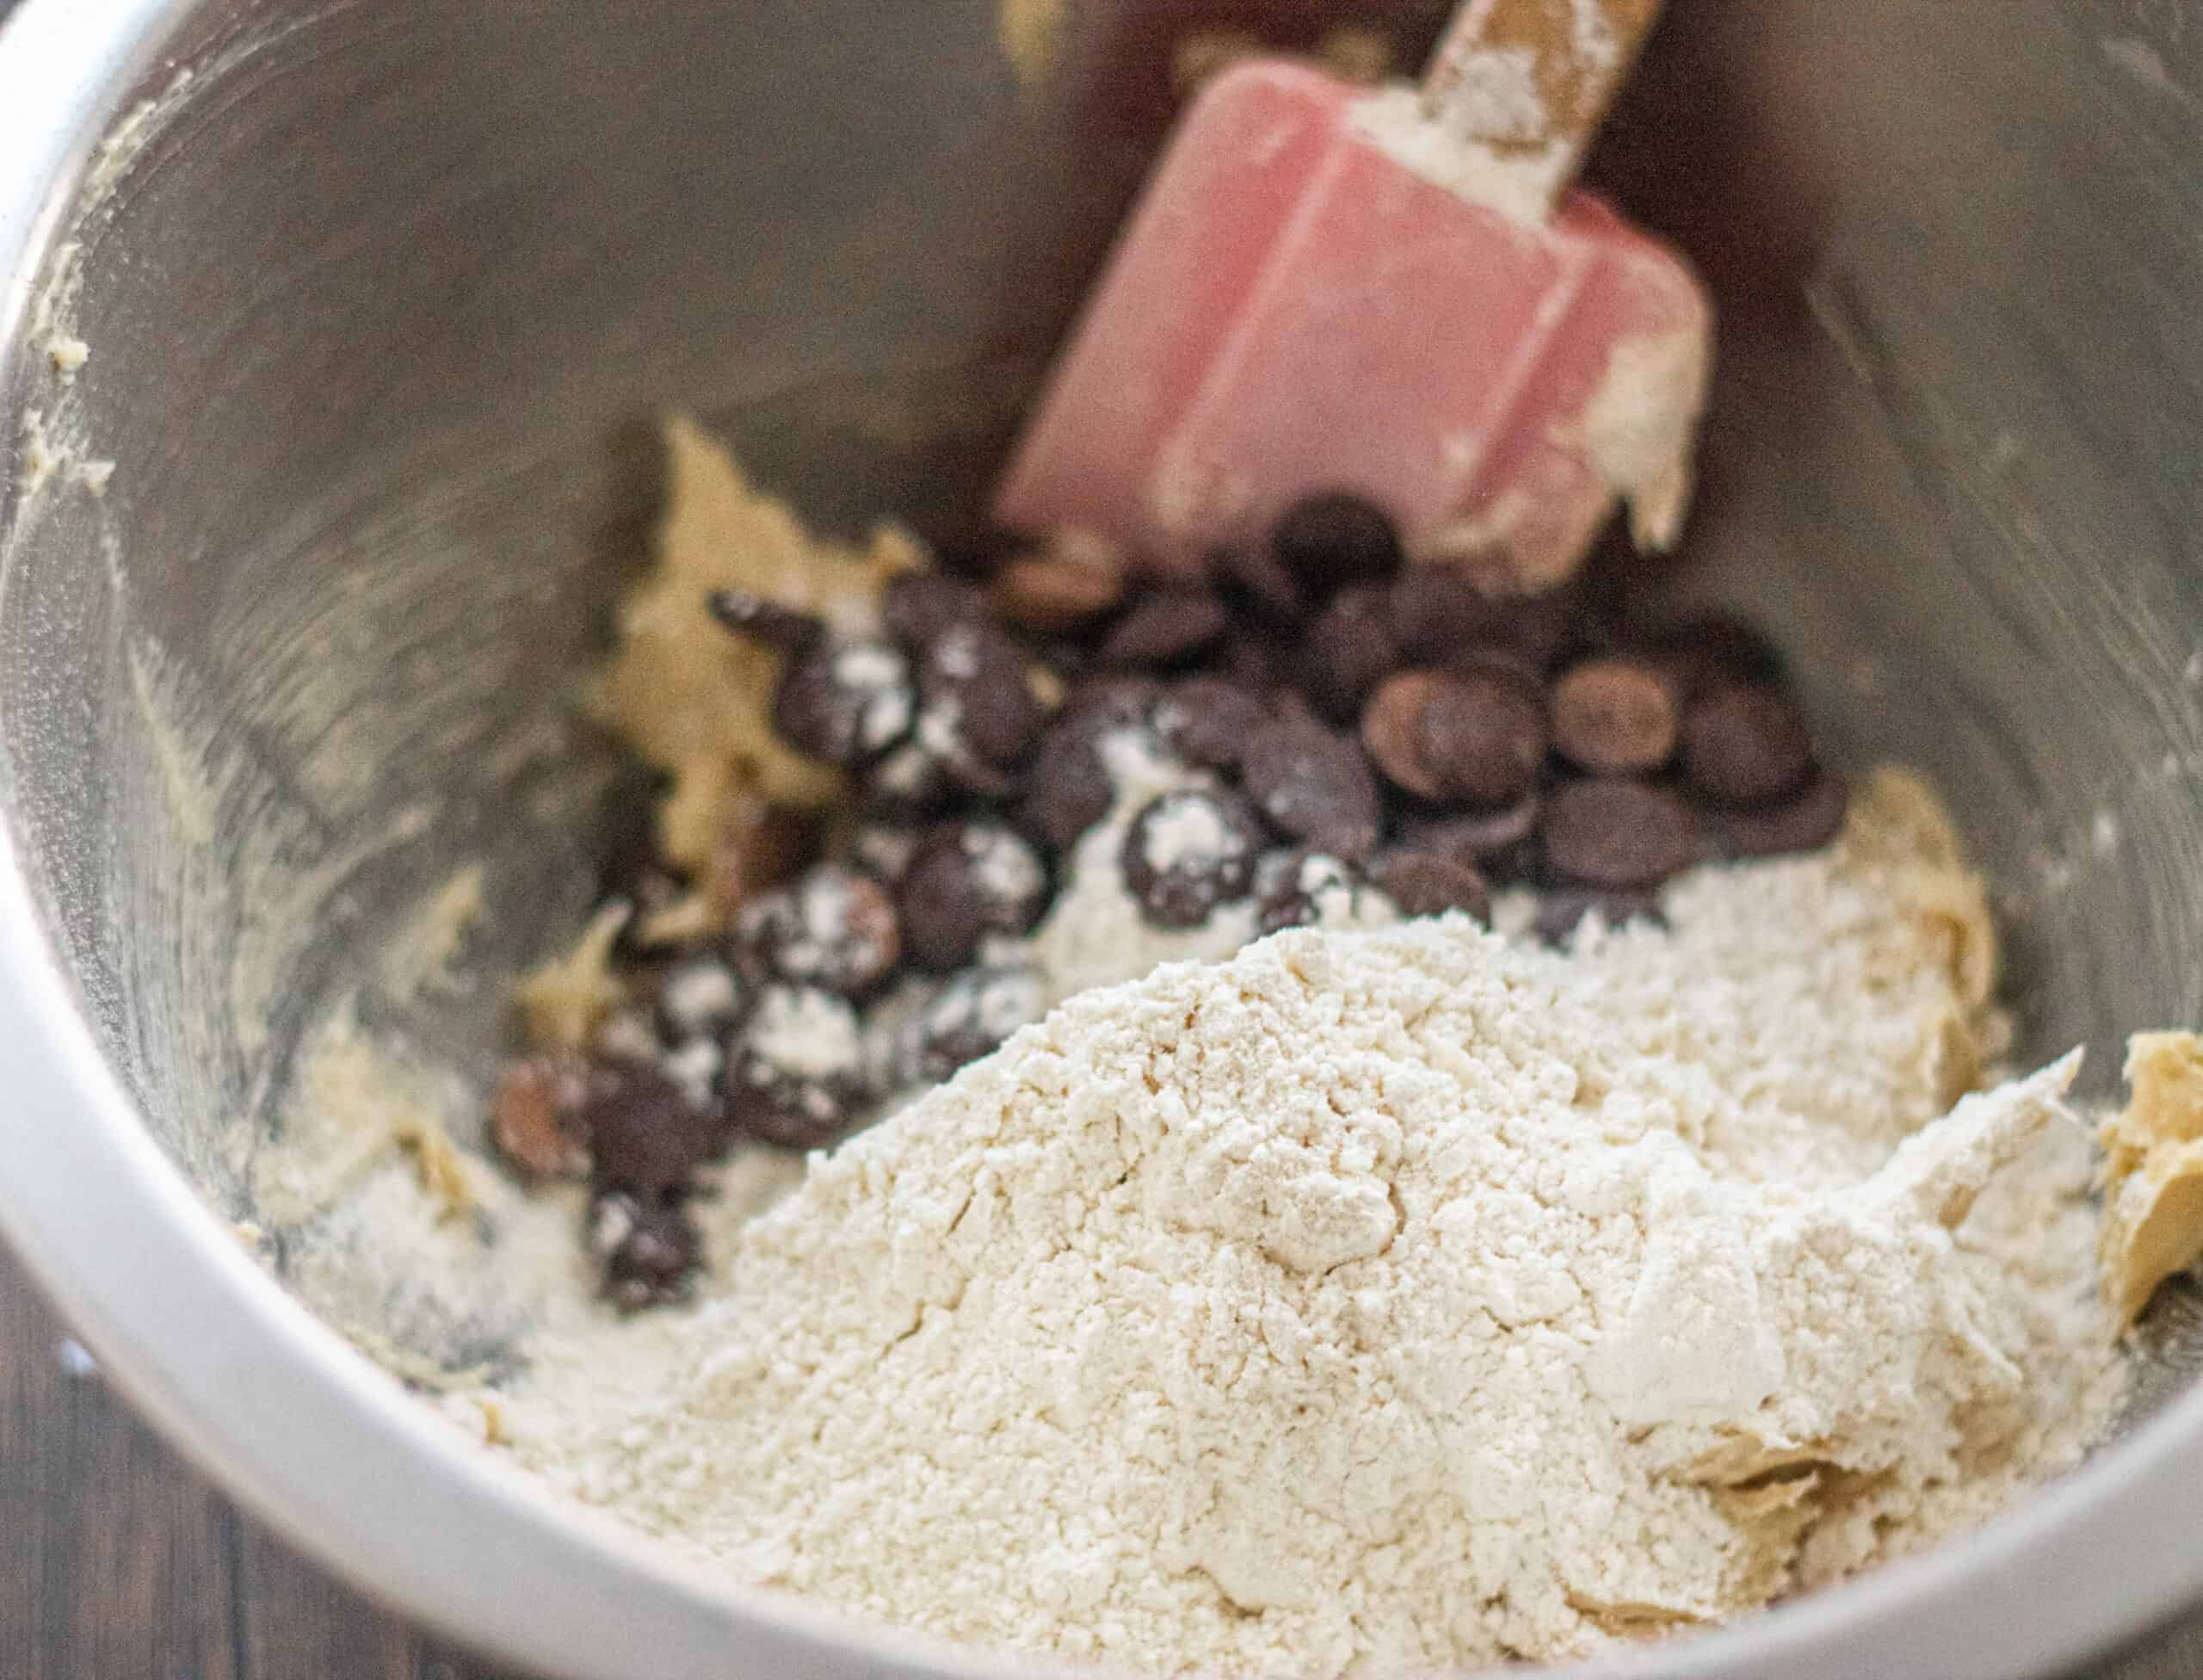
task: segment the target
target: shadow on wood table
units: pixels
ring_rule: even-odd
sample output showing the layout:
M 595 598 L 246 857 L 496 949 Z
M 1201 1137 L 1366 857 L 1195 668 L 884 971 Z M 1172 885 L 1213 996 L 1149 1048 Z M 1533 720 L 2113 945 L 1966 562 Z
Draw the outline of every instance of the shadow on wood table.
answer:
M 491 1671 L 427 1642 L 317 1571 L 237 1511 L 134 1418 L 95 1372 L 76 1362 L 63 1330 L 12 1260 L 0 1250 L 0 1676 L 8 1680 L 497 1680 Z

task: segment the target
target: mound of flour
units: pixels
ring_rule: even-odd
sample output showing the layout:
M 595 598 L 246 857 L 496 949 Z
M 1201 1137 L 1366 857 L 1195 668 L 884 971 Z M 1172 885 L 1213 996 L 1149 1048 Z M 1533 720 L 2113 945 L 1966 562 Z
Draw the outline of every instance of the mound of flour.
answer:
M 1669 928 L 1591 933 L 1564 956 L 1449 920 L 1373 932 L 1281 934 L 1230 959 L 1083 996 L 811 1170 L 721 1258 L 719 1293 L 682 1316 L 544 1346 L 503 1419 L 513 1450 L 572 1491 L 747 1578 L 955 1638 L 1174 1671 L 1311 1676 L 1558 1657 L 1733 1613 L 1960 1529 L 2080 1452 L 2119 1397 L 2114 1321 L 2095 1296 L 2086 1140 L 2061 1103 L 2073 1060 L 1951 1106 L 1980 1067 L 1989 969 L 1978 891 L 1874 799 L 1842 848 L 1812 859 L 1698 874 L 1670 892 Z

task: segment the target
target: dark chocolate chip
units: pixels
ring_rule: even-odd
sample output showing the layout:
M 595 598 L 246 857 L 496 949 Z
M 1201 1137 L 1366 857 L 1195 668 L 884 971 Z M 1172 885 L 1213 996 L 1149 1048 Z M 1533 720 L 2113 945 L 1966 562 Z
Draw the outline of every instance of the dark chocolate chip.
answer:
M 1384 678 L 1401 668 L 1404 657 L 1393 633 L 1385 591 L 1373 585 L 1343 589 L 1309 627 L 1299 663 L 1302 689 L 1324 719 L 1341 726 L 1355 721 L 1367 696 Z
M 1547 862 L 1558 875 L 1575 883 L 1608 888 L 1639 888 L 1657 886 L 1699 861 L 1701 837 L 1698 819 L 1688 806 L 1667 789 L 1643 782 L 1612 778 L 1595 778 L 1563 784 L 1547 800 L 1543 831 Z
M 1270 714 L 1260 699 L 1243 688 L 1221 677 L 1196 676 L 1176 682 L 1154 707 L 1152 715 L 1155 730 L 1167 744 L 1194 764 L 1229 771 L 1237 769 L 1250 737 L 1267 722 Z
M 1206 664 L 1211 673 L 1253 694 L 1268 695 L 1287 682 L 1296 662 L 1297 639 L 1289 639 L 1286 634 L 1242 625 L 1207 657 Z
M 707 868 L 700 887 L 707 903 L 723 917 L 728 917 L 754 898 L 789 880 L 805 867 L 818 850 L 818 822 L 813 814 L 772 806 L 760 798 L 746 797 L 738 802 Z
M 1101 670 L 1071 685 L 1056 717 L 1055 728 L 1074 724 L 1098 732 L 1121 726 L 1145 725 L 1151 706 L 1166 690 L 1163 680 L 1140 673 Z
M 1104 547 L 1082 547 L 1026 556 L 1009 563 L 995 578 L 990 595 L 995 611 L 1006 622 L 1044 637 L 1072 633 L 1089 627 L 1123 602 L 1126 583 L 1123 564 Z
M 1553 889 L 1540 896 L 1533 925 L 1540 940 L 1557 946 L 1565 944 L 1585 917 L 1595 911 L 1609 928 L 1618 928 L 1638 919 L 1664 926 L 1665 919 L 1656 895 L 1644 892 L 1570 886 Z
M 1710 817 L 1725 853 L 1734 857 L 1754 858 L 1814 851 L 1833 841 L 1842 829 L 1848 808 L 1848 788 L 1842 777 L 1824 769 L 1816 774 L 1801 792 L 1783 803 L 1755 810 L 1716 810 Z
M 1681 728 L 1681 702 L 1676 686 L 1668 675 L 1653 664 L 1625 656 L 1599 656 L 1570 666 L 1553 688 L 1552 703 L 1553 745 L 1582 769 L 1596 773 L 1627 775 L 1648 773 L 1664 765 L 1675 751 Z
M 1185 928 L 1200 925 L 1219 905 L 1245 898 L 1252 888 L 1256 862 L 1263 842 L 1262 819 L 1240 795 L 1222 790 L 1187 790 L 1162 795 L 1141 809 L 1126 831 L 1120 861 L 1127 888 L 1147 920 L 1163 928 Z
M 1503 640 L 1509 600 L 1488 594 L 1464 567 L 1442 564 L 1419 564 L 1405 567 L 1392 586 L 1389 600 L 1393 633 L 1405 658 L 1418 664 L 1448 664 L 1466 649 Z
M 1398 531 L 1386 514 L 1369 500 L 1348 493 L 1324 493 L 1306 497 L 1288 510 L 1273 529 L 1272 546 L 1278 560 L 1308 589 L 1321 594 L 1348 584 L 1379 582 L 1391 577 L 1402 565 L 1403 554 Z
M 743 1015 L 747 987 L 731 965 L 713 955 L 688 956 L 667 967 L 657 986 L 656 1008 L 658 1031 L 666 1041 L 676 1043 L 699 1037 L 722 1038 Z
M 1688 701 L 1719 682 L 1739 680 L 1779 684 L 1784 677 L 1784 662 L 1779 651 L 1758 629 L 1742 618 L 1723 613 L 1710 613 L 1659 631 L 1652 637 L 1647 656 L 1658 661 L 1675 679 Z
M 677 1301 L 687 1297 L 701 1261 L 702 1240 L 680 1196 L 670 1193 L 639 1193 L 624 1189 L 601 1189 L 591 1201 L 588 1242 L 603 1269 L 605 1294 L 620 1307 L 631 1311 Z
M 751 971 L 799 985 L 814 985 L 846 998 L 867 995 L 890 977 L 901 956 L 902 941 L 897 907 L 887 888 L 868 874 L 843 864 L 829 862 L 814 867 L 796 883 L 757 899 L 743 912 L 736 927 L 737 943 Z
M 887 582 L 881 597 L 881 616 L 888 633 L 914 655 L 958 624 L 984 620 L 988 615 L 987 597 L 977 586 L 967 581 L 929 571 L 901 573 Z
M 904 948 L 913 963 L 934 973 L 950 973 L 968 965 L 988 935 L 1016 936 L 1028 931 L 1048 905 L 1051 891 L 1049 872 L 1040 854 L 1022 834 L 1000 821 L 978 820 L 943 825 L 928 837 L 911 860 L 899 891 Z
M 1458 910 L 1481 922 L 1489 919 L 1490 903 L 1489 886 L 1479 871 L 1443 854 L 1401 849 L 1382 855 L 1373 869 L 1375 882 L 1404 914 L 1410 917 L 1436 916 Z
M 1527 872 L 1543 809 L 1541 795 L 1533 791 L 1513 805 L 1455 814 L 1418 816 L 1402 824 L 1401 844 L 1404 849 L 1438 854 L 1489 874 L 1510 877 Z
M 1250 545 L 1220 551 L 1211 558 L 1210 574 L 1229 603 L 1251 616 L 1280 627 L 1294 627 L 1305 622 L 1311 608 L 1294 578 L 1268 548 Z
M 1085 832 L 1106 816 L 1115 799 L 1115 784 L 1103 755 L 1102 742 L 1116 730 L 1139 727 L 1098 707 L 1059 718 L 1046 735 L 1027 781 L 1027 792 L 1017 813 L 1024 825 L 1057 854 L 1068 853 Z
M 898 886 L 924 835 L 918 828 L 874 820 L 861 825 L 851 838 L 850 853 L 855 864 L 892 888 Z
M 1603 626 L 1588 607 L 1582 591 L 1570 585 L 1538 594 L 1505 598 L 1502 641 L 1546 673 L 1597 645 L 1603 639 Z
M 1714 804 L 1745 807 L 1778 803 L 1798 793 L 1813 771 L 1813 741 L 1800 711 L 1786 694 L 1768 683 L 1725 680 L 1706 689 L 1686 709 L 1682 730 L 1682 765 L 1686 781 L 1694 794 Z
M 1266 854 L 1256 867 L 1256 890 L 1259 903 L 1257 926 L 1265 936 L 1289 928 L 1317 925 L 1324 919 L 1327 905 L 1334 903 L 1350 910 L 1359 886 L 1355 872 L 1340 859 L 1305 848 Z
M 590 1148 L 595 1181 L 601 1186 L 645 1191 L 669 1190 L 684 1184 L 696 1169 L 719 1152 L 726 1140 L 725 1118 L 716 1103 L 700 1107 L 678 1081 L 655 1065 L 639 1060 L 604 1059 L 591 1065 L 580 1115 Z
M 847 1001 L 819 988 L 777 985 L 763 988 L 756 1009 L 731 1041 L 725 1085 L 728 1115 L 737 1128 L 762 1141 L 784 1148 L 808 1149 L 825 1146 L 847 1133 L 866 1095 L 861 1028 L 857 1015 Z
M 1098 655 L 1105 664 L 1163 669 L 1181 664 L 1215 645 L 1231 627 L 1230 615 L 1218 596 L 1206 589 L 1182 585 L 1155 588 L 1135 599 L 1102 642 Z
M 589 1170 L 590 1158 L 587 1144 L 584 1109 L 587 1102 L 589 1066 L 586 1059 L 573 1051 L 540 1053 L 510 1064 L 503 1070 L 491 1105 L 491 1132 L 496 1148 L 528 1179 L 578 1178 Z
M 1045 1012 L 1043 991 L 1034 973 L 1026 968 L 980 967 L 966 969 L 948 979 L 907 1022 L 901 1059 L 904 1084 L 938 1084 L 967 1065 L 993 1052 L 1020 1028 L 1040 1019 Z
M 852 766 L 883 755 L 910 732 L 916 712 L 909 663 L 898 648 L 883 641 L 837 641 L 821 639 L 789 656 L 774 693 L 772 714 L 774 732 L 795 750 L 836 765 Z
M 1444 672 L 1422 708 L 1422 758 L 1447 796 L 1487 807 L 1513 805 L 1534 787 L 1547 749 L 1548 729 L 1545 696 L 1511 674 L 1490 668 L 1480 667 Z
M 1373 849 L 1382 827 L 1382 803 L 1375 776 L 1359 746 L 1311 720 L 1288 716 L 1263 726 L 1250 740 L 1241 767 L 1244 789 L 1272 825 L 1287 838 L 1306 843 L 1351 862 L 1360 862 Z
M 1377 768 L 1392 784 L 1421 799 L 1434 800 L 1443 798 L 1448 789 L 1426 759 L 1423 713 L 1433 694 L 1442 679 L 1430 671 L 1415 670 L 1392 676 L 1379 686 L 1362 711 L 1360 732 L 1362 744 Z
M 800 652 L 821 638 L 824 629 L 820 619 L 744 591 L 727 590 L 713 592 L 707 599 L 708 610 L 721 626 L 762 645 L 788 654 Z
M 985 796 L 1000 796 L 995 778 L 976 778 L 964 772 L 970 759 L 996 770 L 1016 768 L 1029 756 L 1047 721 L 1047 712 L 1034 691 L 1026 652 L 1011 636 L 990 621 L 965 621 L 953 624 L 918 651 L 919 738 L 949 765 L 952 775 Z

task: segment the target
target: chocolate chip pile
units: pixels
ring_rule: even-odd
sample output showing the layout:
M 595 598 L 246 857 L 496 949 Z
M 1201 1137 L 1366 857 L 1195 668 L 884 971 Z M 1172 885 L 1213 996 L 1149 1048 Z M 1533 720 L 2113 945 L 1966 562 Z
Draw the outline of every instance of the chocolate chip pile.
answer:
M 756 596 L 721 593 L 708 606 L 723 627 L 782 656 L 772 726 L 787 745 L 847 773 L 852 808 L 830 824 L 761 809 L 731 831 L 707 881 L 683 881 L 631 837 L 647 831 L 648 802 L 614 857 L 607 893 L 645 911 L 698 892 L 727 922 L 723 936 L 652 945 L 630 934 L 617 952 L 628 1005 L 599 1027 L 589 1049 L 540 1053 L 508 1069 L 492 1115 L 498 1146 L 526 1175 L 589 1179 L 591 1238 L 612 1299 L 633 1307 L 677 1298 L 699 1265 L 698 1172 L 743 1138 L 793 1150 L 830 1145 L 906 1093 L 943 1079 L 1040 1015 L 1050 994 L 1030 937 L 1077 881 L 1089 836 L 1107 838 L 1127 917 L 1188 930 L 1231 908 L 1251 936 L 1327 920 L 1328 909 L 1379 894 L 1402 914 L 1489 913 L 1495 887 L 1533 888 L 1540 935 L 1558 941 L 1594 908 L 1612 922 L 1657 914 L 1657 888 L 1699 862 L 1815 849 L 1836 834 L 1846 806 L 1763 640 L 1727 619 L 1650 625 L 1601 608 L 1584 590 L 1497 599 L 1456 568 L 1406 565 L 1391 522 L 1367 502 L 1327 494 L 1293 509 L 1264 545 L 1217 557 L 1203 578 L 1162 578 L 1073 534 L 978 578 L 914 573 L 889 585 L 876 635 L 853 637 Z M 1170 777 L 1129 808 L 1126 756 Z

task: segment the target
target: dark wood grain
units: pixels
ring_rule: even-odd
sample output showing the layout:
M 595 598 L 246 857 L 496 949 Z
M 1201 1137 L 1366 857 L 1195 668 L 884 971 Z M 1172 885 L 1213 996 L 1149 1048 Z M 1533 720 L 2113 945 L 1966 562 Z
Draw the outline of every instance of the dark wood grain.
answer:
M 417 1638 L 400 1622 L 330 1580 L 230 1506 L 129 1412 L 95 1373 L 71 1374 L 64 1356 L 65 1331 L 4 1251 L 0 1251 L 0 1680 L 515 1680 Z
M 518 1680 L 416 1637 L 404 1625 L 335 1583 L 234 1510 L 137 1421 L 95 1374 L 70 1375 L 62 1356 L 65 1332 L 4 1251 L 0 1250 L 0 1680 Z M 2083 1680 L 2203 1680 L 2203 1615 L 2198 1615 L 2089 1673 Z

